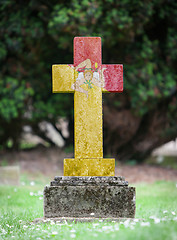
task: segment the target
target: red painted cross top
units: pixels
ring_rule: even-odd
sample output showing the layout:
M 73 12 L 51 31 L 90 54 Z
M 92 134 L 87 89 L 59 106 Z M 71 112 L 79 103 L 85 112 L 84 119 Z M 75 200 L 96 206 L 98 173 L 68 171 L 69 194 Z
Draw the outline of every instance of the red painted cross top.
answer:
M 104 69 L 103 75 L 104 79 L 104 89 L 110 92 L 122 92 L 123 90 L 123 65 L 121 64 L 102 64 L 101 40 L 101 38 L 99 37 L 75 37 L 74 40 L 74 65 L 75 67 L 79 66 L 79 64 L 83 62 L 87 59 L 90 59 L 91 63 L 91 67 L 95 72 L 96 68 L 98 69 Z M 96 63 L 99 65 L 95 66 L 95 64 Z

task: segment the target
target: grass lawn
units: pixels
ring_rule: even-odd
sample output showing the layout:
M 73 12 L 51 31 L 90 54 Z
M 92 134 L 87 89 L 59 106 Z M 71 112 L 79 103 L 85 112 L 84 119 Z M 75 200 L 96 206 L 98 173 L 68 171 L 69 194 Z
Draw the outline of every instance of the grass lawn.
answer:
M 0 186 L 0 239 L 58 239 L 67 240 L 72 239 L 83 240 L 98 239 L 102 240 L 106 239 L 136 239 L 150 239 L 148 240 L 158 239 L 177 240 L 177 182 L 157 182 L 153 184 L 142 184 L 136 185 L 136 207 L 136 219 L 133 221 L 128 221 L 117 223 L 104 223 L 100 221 L 92 223 L 63 224 L 50 222 L 51 223 L 42 223 L 37 225 L 31 224 L 31 221 L 35 219 L 43 216 L 43 202 L 42 193 L 44 186 L 39 182 L 27 182 L 18 187 L 8 186 Z

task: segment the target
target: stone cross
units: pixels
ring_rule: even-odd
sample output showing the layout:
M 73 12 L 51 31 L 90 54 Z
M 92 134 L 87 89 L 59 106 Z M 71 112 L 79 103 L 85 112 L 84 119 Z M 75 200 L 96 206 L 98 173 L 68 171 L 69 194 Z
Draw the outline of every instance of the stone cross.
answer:
M 102 64 L 101 47 L 101 37 L 74 37 L 74 64 L 60 65 L 53 65 L 52 68 L 53 90 L 54 93 L 74 93 L 74 138 L 75 146 L 74 151 L 75 155 L 75 159 L 64 159 L 64 176 L 114 176 L 115 168 L 115 159 L 103 159 L 103 141 L 102 118 L 102 92 L 123 92 L 123 65 L 119 64 Z

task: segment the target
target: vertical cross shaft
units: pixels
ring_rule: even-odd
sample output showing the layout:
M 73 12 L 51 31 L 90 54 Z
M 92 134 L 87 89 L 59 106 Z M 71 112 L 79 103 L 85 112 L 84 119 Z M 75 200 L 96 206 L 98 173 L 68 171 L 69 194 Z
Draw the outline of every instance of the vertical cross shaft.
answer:
M 75 158 L 79 159 L 82 158 L 88 159 L 97 158 L 103 158 L 103 154 L 102 119 L 102 91 L 101 87 L 99 87 L 92 85 L 88 93 L 88 97 L 84 94 L 78 91 L 75 91 L 74 96 L 74 119 L 75 128 L 74 126 L 75 136 Z M 100 38 L 87 38 L 87 40 L 82 38 L 75 38 L 74 43 L 74 66 L 77 67 L 81 63 L 85 61 L 83 60 L 89 59 L 91 63 L 91 68 L 95 69 L 95 63 L 97 63 L 99 69 L 101 66 L 101 43 Z M 77 72 L 75 75 L 75 81 L 77 78 Z

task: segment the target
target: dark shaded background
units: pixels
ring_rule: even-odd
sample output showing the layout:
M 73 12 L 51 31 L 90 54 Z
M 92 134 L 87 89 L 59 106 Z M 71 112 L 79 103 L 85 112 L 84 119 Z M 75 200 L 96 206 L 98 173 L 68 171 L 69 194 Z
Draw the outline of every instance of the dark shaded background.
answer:
M 73 37 L 78 36 L 102 36 L 103 63 L 124 63 L 124 92 L 120 94 L 105 94 L 103 103 L 104 113 L 104 155 L 119 155 L 119 160 L 134 159 L 142 161 L 150 154 L 153 149 L 177 137 L 177 36 L 176 32 L 177 26 L 177 3 L 172 0 L 139 0 L 135 1 L 127 0 L 116 1 L 110 0 L 88 0 L 58 1 L 32 0 L 28 1 L 0 0 L 0 113 L 0 149 L 20 149 L 21 134 L 25 125 L 31 126 L 33 132 L 48 141 L 51 145 L 55 144 L 39 128 L 39 123 L 44 120 L 50 122 L 62 134 L 56 125 L 58 117 L 64 117 L 69 120 L 70 137 L 66 141 L 66 147 L 73 146 L 73 94 L 51 94 L 51 65 L 55 63 L 73 63 Z

